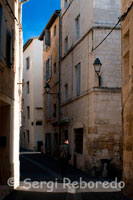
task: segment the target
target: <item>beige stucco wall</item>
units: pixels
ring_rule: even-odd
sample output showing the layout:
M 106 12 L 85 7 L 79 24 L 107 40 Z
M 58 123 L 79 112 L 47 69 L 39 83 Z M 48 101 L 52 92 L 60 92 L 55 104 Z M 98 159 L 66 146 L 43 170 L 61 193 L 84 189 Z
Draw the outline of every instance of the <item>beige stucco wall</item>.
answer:
M 33 40 L 29 46 L 25 49 L 24 53 L 23 64 L 24 62 L 23 71 L 23 77 L 24 83 L 23 90 L 23 94 L 22 96 L 24 104 L 23 105 L 23 119 L 22 123 L 21 140 L 21 146 L 28 149 L 33 150 L 37 149 L 37 142 L 39 141 L 43 141 L 43 125 L 39 126 L 36 126 L 36 121 L 40 120 L 41 121 L 42 121 L 43 111 L 42 107 L 43 107 L 42 99 L 43 87 L 43 43 L 36 38 L 33 38 Z M 30 67 L 27 71 L 26 66 L 26 58 L 30 56 Z M 27 119 L 27 106 L 30 106 L 30 119 Z M 27 86 L 26 84 L 28 80 L 30 84 L 29 88 L 30 92 L 31 93 L 27 94 Z M 27 137 L 27 130 L 31 131 L 30 132 L 30 140 L 28 144 Z M 24 131 L 25 133 L 25 140 L 24 137 Z M 33 126 L 32 124 L 33 121 Z
M 133 67 L 132 69 L 133 63 L 133 19 L 133 5 L 131 9 L 129 12 L 126 16 L 122 23 L 122 96 L 123 116 L 123 134 L 124 144 L 123 149 L 124 147 L 123 158 L 123 176 L 124 180 L 126 183 L 126 187 L 125 192 L 126 192 L 131 195 L 132 198 L 133 194 L 133 190 L 132 192 L 133 184 L 133 156 Z M 127 11 L 128 7 L 133 3 L 133 1 L 131 0 L 124 1 L 122 0 L 122 14 Z
M 62 50 L 64 50 L 64 41 L 67 35 L 68 37 L 68 51 L 66 55 L 63 53 L 61 72 L 61 90 L 62 112 L 62 119 L 69 118 L 72 120 L 68 126 L 62 128 L 62 135 L 64 134 L 64 130 L 68 129 L 71 146 L 73 153 L 72 163 L 74 163 L 74 155 L 77 154 L 77 167 L 85 170 L 89 170 L 94 166 L 100 169 L 101 165 L 101 158 L 111 159 L 111 163 L 117 168 L 120 168 L 122 152 L 122 145 L 121 141 L 122 137 L 121 118 L 121 33 L 120 26 L 109 36 L 99 48 L 92 52 L 92 48 L 96 47 L 109 32 L 114 24 L 118 21 L 118 16 L 120 16 L 120 1 L 115 2 L 113 1 L 87 1 L 82 2 L 73 0 L 67 9 L 62 12 Z M 83 154 L 78 154 L 74 152 L 75 147 L 74 140 L 74 127 L 79 128 L 83 127 L 84 131 L 83 146 Z M 81 64 L 81 92 L 80 97 L 76 97 L 75 90 L 75 66 L 80 62 Z M 102 68 L 101 72 L 102 80 L 102 89 L 98 88 L 98 81 L 96 73 L 94 71 L 93 61 L 98 57 L 102 63 Z M 81 26 L 80 24 L 81 32 L 79 40 L 75 40 L 75 19 L 80 13 Z M 68 101 L 64 102 L 64 85 L 68 82 Z M 98 16 L 101 11 L 102 15 Z M 102 12 L 104 8 L 106 12 Z M 61 5 L 63 6 L 63 1 Z

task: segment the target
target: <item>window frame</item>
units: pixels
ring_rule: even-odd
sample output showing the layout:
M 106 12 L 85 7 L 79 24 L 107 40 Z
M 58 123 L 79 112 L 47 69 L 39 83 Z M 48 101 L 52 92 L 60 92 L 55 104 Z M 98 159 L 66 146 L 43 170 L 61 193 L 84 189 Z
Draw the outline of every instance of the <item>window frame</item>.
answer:
M 26 57 L 26 69 L 29 70 L 30 68 L 30 57 L 28 57 L 30 56 Z
M 65 55 L 68 51 L 68 36 L 66 36 L 64 40 L 64 53 Z
M 78 40 L 80 38 L 81 34 L 81 22 L 80 13 L 75 19 L 75 26 L 76 40 Z

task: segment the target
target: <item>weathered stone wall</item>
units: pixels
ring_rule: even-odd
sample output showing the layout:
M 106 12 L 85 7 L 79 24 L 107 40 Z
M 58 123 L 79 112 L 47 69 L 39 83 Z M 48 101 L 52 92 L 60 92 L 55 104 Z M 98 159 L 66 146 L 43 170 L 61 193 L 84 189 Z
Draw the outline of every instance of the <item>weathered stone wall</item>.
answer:
M 133 5 L 130 11 L 125 18 L 122 23 L 122 96 L 123 116 L 123 134 L 124 140 L 123 167 L 123 176 L 124 180 L 126 183 L 126 187 L 125 192 L 131 195 L 132 198 L 133 194 L 133 189 L 132 191 L 133 185 L 133 41 Z M 126 12 L 128 8 L 133 2 L 132 0 L 128 0 L 126 1 L 122 0 L 122 13 Z
M 52 24 L 49 30 L 51 33 L 51 43 L 49 47 L 48 46 L 46 51 L 45 49 L 43 52 L 43 83 L 44 87 L 46 83 L 45 80 L 45 64 L 48 59 L 52 56 L 52 78 L 48 80 L 48 82 L 50 86 L 50 93 L 56 93 L 50 95 L 50 117 L 48 120 L 48 115 L 47 108 L 48 104 L 47 99 L 48 94 L 45 91 L 45 87 L 43 90 L 43 102 L 44 114 L 43 118 L 44 124 L 44 145 L 46 144 L 45 138 L 46 140 L 46 134 L 49 133 L 51 138 L 50 143 L 51 150 L 51 154 L 55 153 L 54 152 L 54 145 L 55 139 L 54 134 L 57 134 L 59 131 L 58 127 L 53 125 L 53 124 L 58 122 L 59 110 L 58 103 L 59 82 L 59 18 L 58 16 Z M 56 118 L 54 115 L 54 104 L 56 104 Z M 54 28 L 56 24 L 56 34 L 54 37 Z M 56 63 L 56 72 L 54 72 L 54 63 Z M 46 150 L 46 146 L 44 146 L 44 152 Z
M 117 18 L 120 14 L 120 2 L 114 3 L 105 2 L 109 5 L 107 11 L 109 12 L 102 13 L 107 21 L 102 23 L 102 18 L 98 17 L 99 10 L 103 3 L 95 0 L 96 4 L 92 1 L 86 1 L 82 2 L 73 0 L 70 5 L 62 15 L 62 48 L 64 51 L 64 40 L 68 35 L 68 52 L 63 54 L 61 72 L 61 81 L 62 119 L 70 118 L 70 123 L 65 125 L 62 128 L 62 136 L 67 129 L 68 131 L 73 154 L 72 163 L 75 164 L 75 156 L 77 161 L 77 167 L 85 170 L 89 170 L 93 168 L 100 171 L 102 167 L 101 159 L 105 158 L 110 159 L 112 165 L 120 169 L 121 155 L 122 153 L 121 146 L 121 91 L 121 34 L 120 27 L 113 32 L 99 48 L 92 52 L 92 48 L 96 47 L 109 32 L 118 19 Z M 83 140 L 83 154 L 75 153 L 75 135 L 74 130 L 78 128 L 83 128 L 84 133 Z M 81 64 L 81 89 L 80 96 L 76 98 L 75 85 L 75 66 L 80 62 Z M 102 77 L 102 88 L 98 88 L 98 79 L 93 66 L 94 61 L 97 57 L 101 59 L 102 65 L 101 75 Z M 81 25 L 80 23 L 81 34 L 79 40 L 75 41 L 75 18 L 80 14 L 81 20 Z M 65 103 L 64 96 L 64 85 L 68 83 L 68 99 Z M 96 20 L 99 24 L 95 24 Z M 92 26 L 93 28 L 89 30 Z M 94 9 L 97 8 L 97 11 Z

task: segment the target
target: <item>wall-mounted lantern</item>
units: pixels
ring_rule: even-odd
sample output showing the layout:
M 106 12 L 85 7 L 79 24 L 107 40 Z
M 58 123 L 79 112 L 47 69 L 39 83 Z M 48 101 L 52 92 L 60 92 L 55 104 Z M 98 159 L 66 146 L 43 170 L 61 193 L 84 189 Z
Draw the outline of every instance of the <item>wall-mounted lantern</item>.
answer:
M 94 69 L 98 77 L 99 83 L 99 87 L 101 87 L 101 70 L 102 64 L 99 58 L 96 58 L 93 64 L 94 65 Z

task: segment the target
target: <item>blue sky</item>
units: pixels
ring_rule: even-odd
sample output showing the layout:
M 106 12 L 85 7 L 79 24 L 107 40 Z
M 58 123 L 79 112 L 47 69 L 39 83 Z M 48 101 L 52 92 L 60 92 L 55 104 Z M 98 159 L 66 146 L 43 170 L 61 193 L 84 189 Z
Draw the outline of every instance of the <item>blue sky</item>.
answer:
M 39 36 L 43 30 L 45 26 L 49 20 L 55 9 L 60 9 L 60 0 L 30 0 L 30 1 L 24 4 L 23 7 L 23 19 L 22 17 L 23 23 L 23 31 L 24 43 L 30 38 L 35 36 Z

